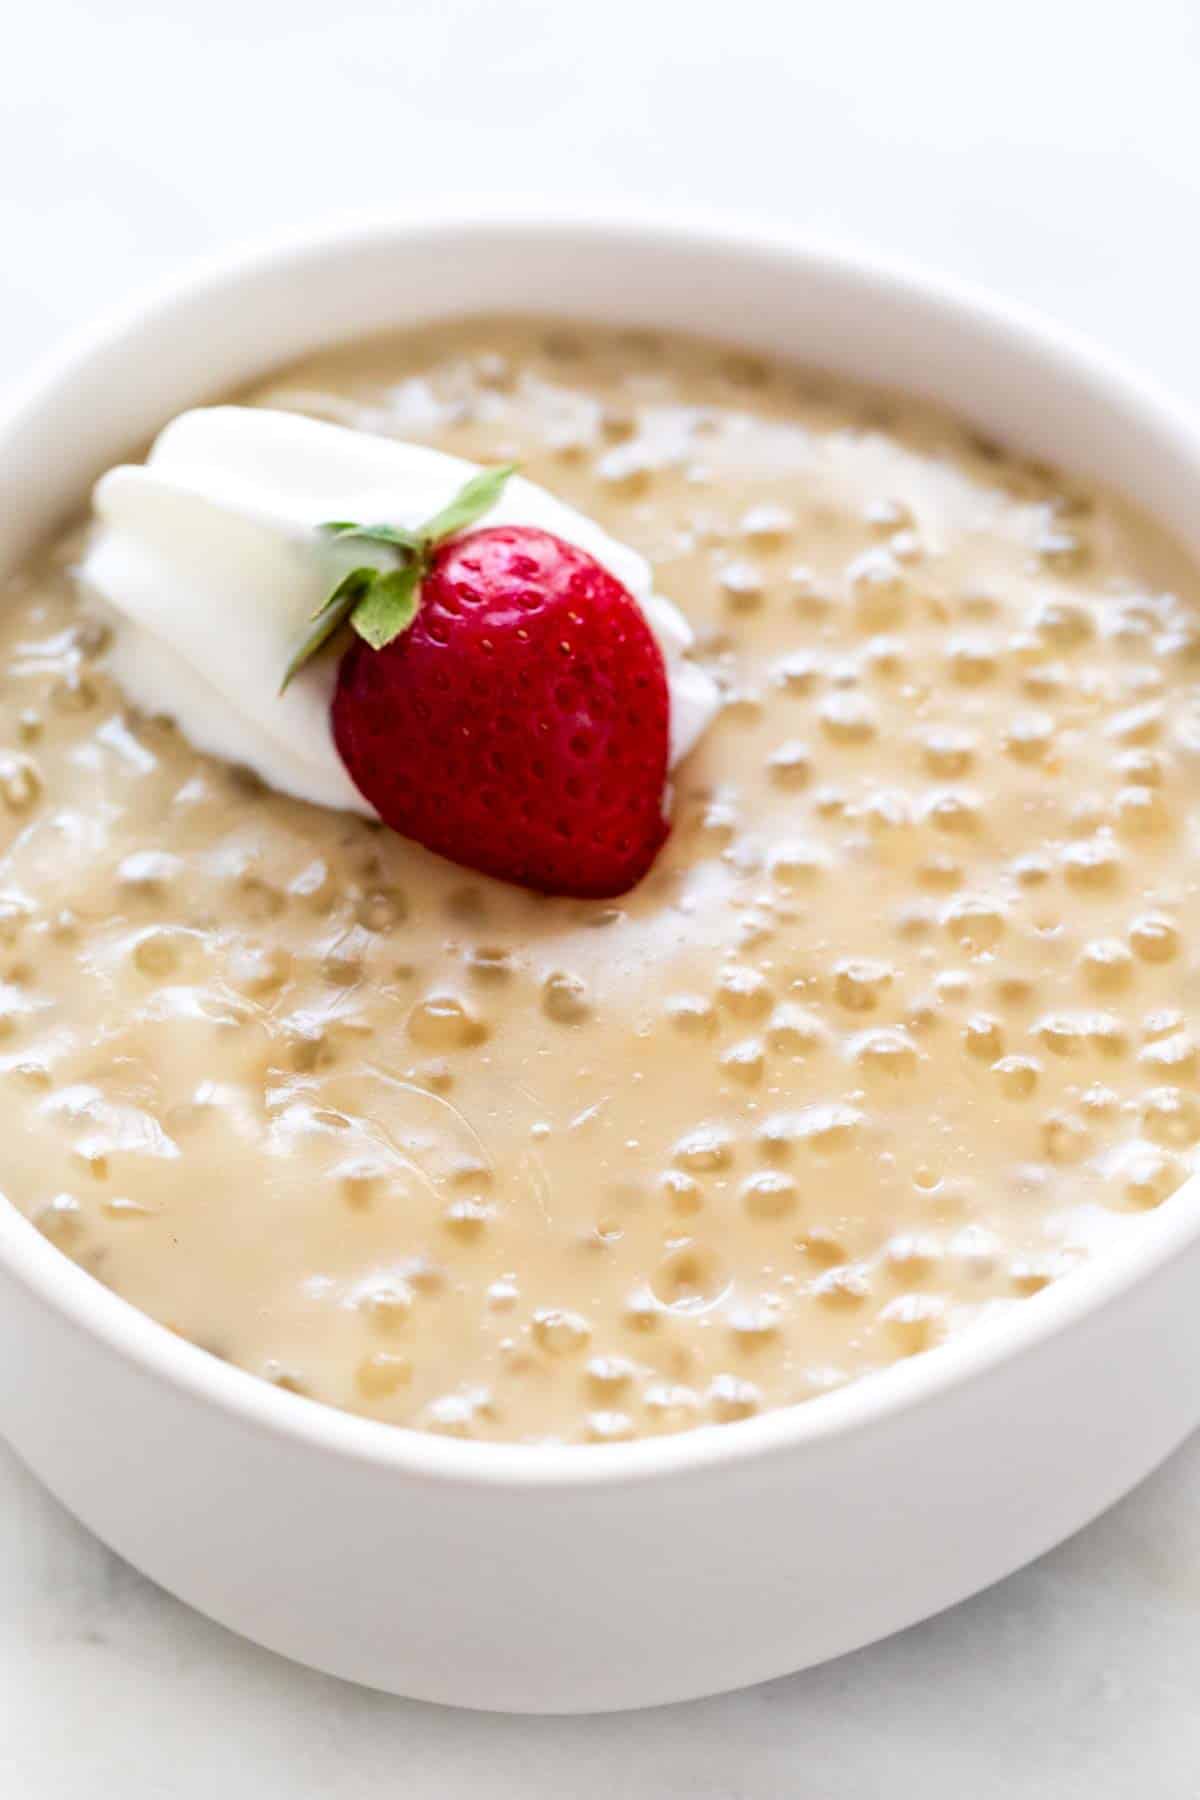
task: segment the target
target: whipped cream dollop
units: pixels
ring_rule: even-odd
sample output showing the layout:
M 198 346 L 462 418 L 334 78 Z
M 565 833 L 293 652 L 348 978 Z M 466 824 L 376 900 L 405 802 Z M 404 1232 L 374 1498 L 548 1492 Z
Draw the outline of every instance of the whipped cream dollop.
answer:
M 333 542 L 317 528 L 334 519 L 416 528 L 448 502 L 479 467 L 443 452 L 281 412 L 224 405 L 183 413 L 162 431 L 144 465 L 117 467 L 101 478 L 93 493 L 95 524 L 78 571 L 83 591 L 112 610 L 114 631 L 110 668 L 135 705 L 171 717 L 197 748 L 253 769 L 268 785 L 312 803 L 376 816 L 345 771 L 335 747 L 328 715 L 339 661 L 333 653 L 316 657 L 280 694 L 282 675 L 313 614 L 345 574 L 364 562 L 364 545 Z M 676 606 L 655 592 L 648 561 L 546 490 L 516 474 L 481 524 L 515 524 L 545 529 L 585 550 L 617 577 L 640 607 L 663 652 L 670 691 L 670 766 L 686 755 L 720 708 L 713 677 L 688 658 L 693 633 Z

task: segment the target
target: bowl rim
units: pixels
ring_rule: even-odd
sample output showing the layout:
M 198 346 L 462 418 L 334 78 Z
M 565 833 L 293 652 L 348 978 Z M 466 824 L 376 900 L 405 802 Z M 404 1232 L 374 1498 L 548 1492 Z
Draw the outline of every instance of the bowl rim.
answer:
M 1135 1241 L 1102 1253 L 992 1323 L 984 1321 L 960 1337 L 827 1393 L 741 1421 L 698 1426 L 678 1435 L 605 1445 L 463 1441 L 363 1417 L 285 1391 L 192 1345 L 102 1285 L 44 1238 L 30 1220 L 0 1196 L 0 1265 L 44 1308 L 181 1398 L 217 1409 L 246 1427 L 332 1456 L 411 1478 L 508 1489 L 606 1486 L 665 1478 L 817 1446 L 923 1406 L 1028 1354 L 1149 1280 L 1200 1234 L 1200 1174 L 1140 1222 Z M 129 343 L 150 321 L 169 324 L 171 310 L 227 294 L 310 260 L 347 257 L 416 238 L 451 241 L 467 236 L 584 237 L 634 251 L 702 252 L 775 259 L 796 276 L 815 269 L 869 293 L 950 317 L 999 349 L 1035 352 L 1085 387 L 1125 408 L 1194 468 L 1200 495 L 1200 428 L 1161 389 L 1117 358 L 1025 306 L 903 260 L 824 240 L 767 222 L 692 212 L 682 216 L 600 209 L 566 212 L 516 208 L 501 211 L 443 209 L 352 219 L 258 239 L 240 250 L 193 262 L 71 336 L 0 398 L 0 463 L 17 448 L 23 427 L 86 370 Z

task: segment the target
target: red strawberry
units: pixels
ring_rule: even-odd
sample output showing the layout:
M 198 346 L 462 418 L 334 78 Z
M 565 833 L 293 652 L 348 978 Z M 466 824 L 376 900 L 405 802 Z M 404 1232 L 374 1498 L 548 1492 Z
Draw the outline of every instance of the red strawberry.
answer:
M 424 556 L 413 622 L 375 649 L 363 629 L 342 657 L 331 711 L 336 746 L 356 786 L 390 827 L 448 858 L 484 873 L 551 894 L 609 898 L 627 891 L 647 872 L 667 834 L 663 800 L 668 766 L 669 696 L 662 653 L 638 605 L 621 583 L 584 551 L 542 530 L 502 525 L 451 538 Z

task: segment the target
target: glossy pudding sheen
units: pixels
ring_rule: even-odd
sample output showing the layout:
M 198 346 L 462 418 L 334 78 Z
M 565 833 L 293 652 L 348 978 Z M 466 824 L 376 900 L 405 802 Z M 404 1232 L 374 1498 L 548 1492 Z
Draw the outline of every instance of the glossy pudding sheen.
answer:
M 1009 456 L 939 414 L 692 341 L 542 322 L 483 321 L 441 327 L 320 357 L 265 385 L 251 400 L 521 469 L 651 559 L 656 587 L 687 615 L 725 695 L 723 713 L 675 775 L 673 834 L 648 879 L 618 903 L 555 902 L 471 875 L 357 817 L 303 805 L 192 749 L 168 721 L 132 713 L 105 670 L 105 633 L 77 604 L 78 533 L 8 585 L 2 619 L 0 1185 L 48 1237 L 121 1296 L 209 1351 L 297 1392 L 390 1422 L 487 1439 L 606 1441 L 727 1421 L 824 1393 L 997 1315 L 1124 1237 L 1186 1177 L 1200 1129 L 1200 1044 L 1188 1025 L 1198 983 L 1187 935 L 1198 892 L 1192 794 L 1200 751 L 1200 624 L 1195 573 L 1154 528 L 1117 501 Z

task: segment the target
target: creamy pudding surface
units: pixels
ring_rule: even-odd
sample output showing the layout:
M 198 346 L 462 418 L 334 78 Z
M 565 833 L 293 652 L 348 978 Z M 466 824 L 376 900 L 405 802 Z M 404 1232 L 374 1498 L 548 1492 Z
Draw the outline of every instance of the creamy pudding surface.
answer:
M 673 832 L 649 876 L 619 902 L 548 899 L 458 869 L 364 818 L 300 803 L 193 749 L 169 720 L 133 711 L 106 670 L 107 635 L 77 596 L 78 531 L 6 586 L 0 624 L 0 1096 L 0 1189 L 47 1237 L 117 1293 L 201 1347 L 296 1392 L 389 1422 L 479 1438 L 596 1443 L 729 1421 L 819 1395 L 1011 1309 L 1095 1253 L 1112 1253 L 1187 1176 L 1200 1132 L 1200 1041 L 1190 1026 L 1200 982 L 1190 938 L 1199 870 L 1193 792 L 1200 759 L 1200 592 L 1195 572 L 1155 528 L 1118 501 L 1004 453 L 938 413 L 691 340 L 546 321 L 473 320 L 355 346 L 279 375 L 248 400 L 521 470 L 650 560 L 656 589 L 684 613 L 725 698 L 720 716 L 674 773 Z

